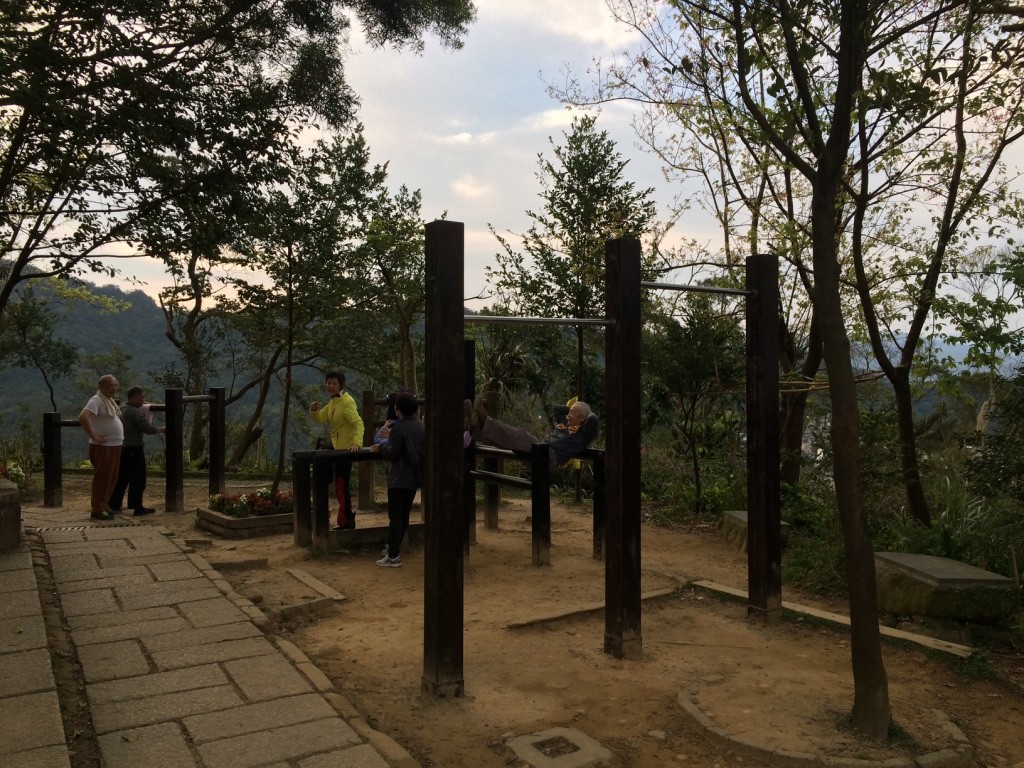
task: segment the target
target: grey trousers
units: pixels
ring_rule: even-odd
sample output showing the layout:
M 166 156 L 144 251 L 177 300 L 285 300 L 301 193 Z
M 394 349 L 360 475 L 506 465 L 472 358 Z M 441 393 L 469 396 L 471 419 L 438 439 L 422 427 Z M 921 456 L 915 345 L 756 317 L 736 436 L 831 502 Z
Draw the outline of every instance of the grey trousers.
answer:
M 475 440 L 480 444 L 523 453 L 530 453 L 533 445 L 539 441 L 529 432 L 525 428 L 514 426 L 493 418 L 488 417 L 482 430 L 475 436 Z M 555 453 L 549 449 L 549 466 L 553 471 L 558 466 Z

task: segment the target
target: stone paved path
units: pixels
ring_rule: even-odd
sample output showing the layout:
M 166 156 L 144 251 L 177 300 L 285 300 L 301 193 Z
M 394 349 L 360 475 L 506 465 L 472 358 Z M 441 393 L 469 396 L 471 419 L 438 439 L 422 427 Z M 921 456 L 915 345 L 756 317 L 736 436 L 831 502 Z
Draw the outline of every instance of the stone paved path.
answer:
M 105 768 L 256 768 L 380 768 L 419 765 L 399 745 L 372 729 L 312 663 L 292 644 L 265 634 L 266 620 L 260 610 L 236 593 L 205 560 L 155 526 L 136 524 L 83 524 L 52 509 L 22 510 L 26 535 L 17 550 L 0 554 L 0 764 L 6 768 L 71 768 L 72 762 L 50 655 L 80 665 L 84 698 L 99 755 Z M 67 651 L 44 621 L 44 602 L 57 605 Z

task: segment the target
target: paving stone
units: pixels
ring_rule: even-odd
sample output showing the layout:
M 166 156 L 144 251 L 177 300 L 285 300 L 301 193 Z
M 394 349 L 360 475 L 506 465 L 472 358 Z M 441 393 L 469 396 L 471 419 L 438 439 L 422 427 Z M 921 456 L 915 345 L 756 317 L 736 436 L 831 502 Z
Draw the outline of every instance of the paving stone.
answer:
M 6 652 L 12 652 L 38 648 L 46 648 L 47 644 L 45 628 L 41 615 L 0 619 L 0 647 Z
M 61 600 L 62 612 L 68 617 L 110 612 L 121 609 L 115 599 L 113 591 L 109 589 L 99 589 L 63 595 Z
M 32 569 L 32 561 L 31 552 L 23 542 L 15 549 L 3 552 L 0 552 L 0 573 L 13 570 Z
M 128 542 L 122 539 L 104 541 L 100 540 L 86 540 L 58 542 L 47 542 L 47 551 L 51 557 L 63 557 L 68 555 L 88 553 L 100 554 L 119 550 L 131 554 L 133 551 Z
M 298 761 L 300 768 L 388 768 L 389 764 L 370 745 L 365 744 L 342 750 L 337 750 Z
M 276 653 L 274 647 L 263 637 L 255 637 L 227 641 L 153 653 L 151 657 L 159 670 L 174 670 L 199 664 L 214 663 L 238 659 L 248 659 L 247 663 L 252 663 L 252 657 Z
M 106 569 L 94 572 L 92 578 L 65 581 L 60 584 L 60 592 L 62 596 L 79 592 L 102 589 L 112 589 L 116 587 L 139 586 L 154 583 L 152 575 L 143 569 L 142 573 L 118 574 L 109 574 Z
M 196 690 L 228 684 L 228 678 L 216 664 L 207 664 L 202 666 L 166 672 L 159 672 L 137 677 L 98 683 L 87 686 L 87 696 L 92 706 L 113 702 L 131 700 L 181 691 Z
M 65 574 L 99 570 L 99 563 L 95 555 L 90 553 L 86 554 L 82 554 L 66 555 L 58 557 L 50 556 L 50 564 L 54 577 L 55 581 L 60 582 Z
M 178 609 L 194 627 L 206 627 L 243 621 L 248 618 L 229 600 L 222 596 L 211 599 L 181 604 Z
M 109 733 L 99 737 L 98 742 L 103 759 L 105 768 L 195 768 L 196 763 L 180 728 L 176 723 L 166 723 L 147 727 Z
M 94 580 L 99 578 L 136 575 L 143 576 L 150 574 L 144 565 L 115 566 L 101 569 L 97 563 L 92 567 L 63 570 L 59 572 L 54 571 L 54 581 L 62 592 L 73 582 Z
M 285 761 L 319 752 L 325 752 L 346 746 L 355 746 L 361 743 L 359 736 L 340 718 L 336 718 L 271 729 L 256 733 L 219 740 L 198 745 L 197 749 L 207 768 L 250 768 L 271 761 Z
M 181 618 L 176 610 L 168 605 L 134 611 L 116 611 L 103 614 L 97 614 L 68 618 L 68 625 L 73 632 L 80 630 L 170 619 Z
M 203 576 L 202 572 L 191 563 L 186 560 L 167 562 L 153 564 L 149 569 L 158 581 L 173 581 L 183 579 L 199 578 Z
M 119 701 L 93 706 L 90 710 L 96 732 L 103 733 L 176 720 L 207 712 L 213 712 L 241 706 L 245 703 L 230 684 L 196 690 L 187 690 L 125 701 Z
M 224 669 L 249 700 L 256 701 L 309 692 L 311 688 L 309 681 L 304 677 L 279 653 L 265 656 L 225 663 Z
M 152 635 L 142 638 L 143 645 L 148 652 L 152 653 L 232 640 L 255 637 L 262 637 L 263 633 L 243 616 L 245 620 L 234 623 L 200 628 L 189 628 L 179 631 L 156 635 Z
M 34 588 L 30 590 L 17 591 L 4 593 L 0 603 L 0 618 L 15 618 L 34 615 L 40 613 L 40 605 L 37 590 Z
M 6 600 L 6 595 L 13 592 L 32 591 L 36 590 L 36 581 L 34 571 L 31 567 L 8 570 L 0 574 L 0 594 L 4 594 Z
M 139 640 L 128 640 L 81 646 L 78 654 L 86 682 L 91 683 L 146 674 L 149 672 L 149 662 L 145 659 Z
M 10 768 L 70 768 L 70 759 L 66 745 L 61 744 L 5 755 L 0 751 L 4 765 Z
M 97 558 L 101 568 L 113 567 L 123 567 L 133 565 L 151 565 L 157 563 L 180 561 L 182 555 L 180 551 L 176 554 L 171 552 L 165 553 L 134 553 L 130 555 L 118 556 L 99 554 Z
M 0 697 L 5 697 L 37 692 L 56 690 L 48 651 L 44 647 L 30 650 L 0 654 Z
M 161 605 L 173 605 L 216 597 L 221 594 L 206 578 L 171 582 L 159 582 L 154 586 L 122 587 L 115 590 L 125 610 L 134 610 Z
M 65 744 L 64 735 L 58 698 L 55 692 L 39 692 L 0 700 L 0 754 L 18 752 L 48 746 Z M 4 759 L 0 758 L 0 765 L 10 765 Z
M 118 624 L 75 632 L 74 637 L 76 644 L 80 646 L 98 643 L 104 643 L 133 638 L 143 638 L 154 635 L 177 632 L 188 628 L 188 624 L 180 615 L 172 618 L 145 622 Z
M 183 723 L 188 733 L 197 744 L 288 725 L 329 718 L 337 714 L 320 695 L 311 693 L 303 695 L 295 696 L 252 704 L 247 704 L 223 711 L 186 718 Z

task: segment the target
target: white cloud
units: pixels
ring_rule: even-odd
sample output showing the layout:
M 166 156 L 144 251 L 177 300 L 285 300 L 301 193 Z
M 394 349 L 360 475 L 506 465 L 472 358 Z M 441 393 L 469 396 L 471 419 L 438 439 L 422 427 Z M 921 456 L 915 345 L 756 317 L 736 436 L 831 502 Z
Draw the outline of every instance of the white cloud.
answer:
M 595 48 L 595 54 L 603 53 L 602 49 L 620 49 L 636 41 L 637 33 L 614 20 L 604 0 L 519 0 L 515 3 L 504 0 L 477 0 L 480 21 L 495 22 L 526 29 L 542 30 L 559 36 L 578 40 Z
M 483 199 L 490 196 L 494 189 L 488 184 L 481 182 L 478 178 L 471 174 L 466 174 L 452 181 L 452 188 L 456 195 L 462 199 L 471 201 Z

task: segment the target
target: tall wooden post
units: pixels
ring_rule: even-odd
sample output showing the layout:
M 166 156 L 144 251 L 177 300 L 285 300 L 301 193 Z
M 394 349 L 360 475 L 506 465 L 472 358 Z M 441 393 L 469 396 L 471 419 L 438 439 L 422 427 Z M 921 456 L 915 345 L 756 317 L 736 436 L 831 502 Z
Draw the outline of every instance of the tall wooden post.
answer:
M 458 222 L 434 221 L 425 226 L 426 324 L 426 403 L 427 481 L 424 489 L 425 519 L 424 645 L 422 690 L 438 697 L 460 696 L 464 695 L 464 595 L 463 550 L 465 534 L 463 471 L 463 390 L 451 383 L 465 380 L 464 337 L 464 225 Z
M 533 485 L 531 493 L 531 524 L 532 562 L 534 566 L 551 565 L 551 529 L 549 443 L 534 443 L 531 449 L 531 477 Z
M 184 414 L 183 391 L 179 388 L 165 389 L 165 418 L 166 422 L 165 443 L 165 462 L 166 466 L 165 487 L 165 507 L 167 512 L 184 512 L 184 436 L 183 432 Z
M 372 511 L 375 507 L 375 493 L 374 482 L 375 462 L 361 462 L 358 466 L 358 494 L 357 505 L 360 510 Z M 377 430 L 376 422 L 375 393 L 371 390 L 362 390 L 361 416 L 364 426 L 363 445 L 371 445 Z
M 224 387 L 215 387 L 210 389 L 209 424 L 209 492 L 211 496 L 224 493 L 226 489 L 226 396 Z
M 639 659 L 642 654 L 641 616 L 640 505 L 640 340 L 640 278 L 641 248 L 638 239 L 617 239 L 606 243 L 606 316 L 611 323 L 606 330 L 606 423 L 606 476 L 605 633 L 604 651 L 618 658 Z
M 778 617 L 781 612 L 781 508 L 779 477 L 780 454 L 779 441 L 779 334 L 778 256 L 760 254 L 746 258 L 748 296 L 746 300 L 747 324 L 747 397 L 748 423 L 747 446 L 748 483 L 747 494 L 748 616 L 755 616 L 767 621 Z
M 43 503 L 44 507 L 61 507 L 63 503 L 62 476 L 62 418 L 60 412 L 48 412 L 43 414 L 43 451 L 44 485 Z

